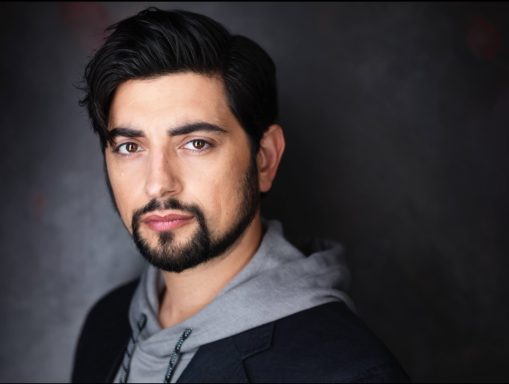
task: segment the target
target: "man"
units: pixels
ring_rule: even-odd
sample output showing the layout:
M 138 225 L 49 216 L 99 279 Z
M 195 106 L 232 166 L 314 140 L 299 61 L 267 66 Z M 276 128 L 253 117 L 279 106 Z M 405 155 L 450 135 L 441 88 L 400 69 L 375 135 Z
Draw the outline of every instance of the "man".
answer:
M 280 223 L 260 218 L 260 197 L 271 189 L 285 145 L 282 128 L 276 123 L 277 109 L 275 66 L 265 51 L 254 42 L 242 36 L 232 36 L 223 26 L 205 16 L 183 11 L 168 12 L 150 8 L 109 28 L 113 31 L 85 69 L 85 104 L 101 141 L 110 192 L 122 220 L 149 266 L 140 279 L 117 289 L 99 301 L 87 316 L 76 351 L 72 381 L 159 382 L 266 382 L 408 381 L 407 376 L 383 345 L 348 308 L 352 305 L 343 290 L 347 276 L 339 245 L 316 241 L 305 254 L 284 239 Z

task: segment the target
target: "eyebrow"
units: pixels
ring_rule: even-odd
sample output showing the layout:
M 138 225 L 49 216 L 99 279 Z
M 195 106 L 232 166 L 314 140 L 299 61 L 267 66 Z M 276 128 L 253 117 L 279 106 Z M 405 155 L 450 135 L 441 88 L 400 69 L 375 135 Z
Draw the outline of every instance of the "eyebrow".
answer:
M 191 133 L 199 131 L 204 131 L 222 133 L 227 133 L 227 130 L 218 126 L 214 124 L 203 122 L 199 122 L 195 123 L 189 124 L 169 129 L 167 130 L 168 135 L 172 137 Z M 117 127 L 110 130 L 107 135 L 108 141 L 113 142 L 114 138 L 121 136 L 130 138 L 145 137 L 143 131 L 130 128 Z
M 184 125 L 180 127 L 173 128 L 168 130 L 168 134 L 173 137 L 176 136 L 183 135 L 191 133 L 198 131 L 204 131 L 222 133 L 228 133 L 225 129 L 213 124 L 204 122 L 195 123 Z
M 143 137 L 145 136 L 143 132 L 142 131 L 129 128 L 125 128 L 117 127 L 119 128 L 114 128 L 107 132 L 107 138 L 109 142 L 113 142 L 114 138 L 121 136 L 122 137 L 131 137 L 129 138 Z

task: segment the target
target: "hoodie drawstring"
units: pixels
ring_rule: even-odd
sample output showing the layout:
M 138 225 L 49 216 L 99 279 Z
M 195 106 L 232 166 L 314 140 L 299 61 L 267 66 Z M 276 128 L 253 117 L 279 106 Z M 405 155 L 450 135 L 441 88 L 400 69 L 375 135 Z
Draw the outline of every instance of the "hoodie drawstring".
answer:
M 130 371 L 130 367 L 132 356 L 134 352 L 135 347 L 141 334 L 141 333 L 145 326 L 147 321 L 147 316 L 144 314 L 142 314 L 137 324 L 138 329 L 136 335 L 131 334 L 130 339 L 125 352 L 123 359 L 121 369 L 122 367 L 122 373 L 120 376 L 120 383 L 127 383 L 128 378 Z
M 192 328 L 187 328 L 182 334 L 179 339 L 175 347 L 173 352 L 171 353 L 169 362 L 164 381 L 166 383 L 170 383 L 177 364 L 180 356 L 180 350 L 184 342 L 189 336 L 192 332 Z
M 122 372 L 120 376 L 120 383 L 127 383 L 130 371 L 132 357 L 137 343 L 141 334 L 141 333 L 145 326 L 147 321 L 147 316 L 143 313 L 137 323 L 137 331 L 135 337 L 132 333 L 121 364 Z M 181 348 L 185 340 L 189 337 L 192 332 L 192 328 L 186 328 L 177 342 L 173 351 L 170 356 L 167 370 L 164 379 L 164 383 L 170 383 L 179 360 Z

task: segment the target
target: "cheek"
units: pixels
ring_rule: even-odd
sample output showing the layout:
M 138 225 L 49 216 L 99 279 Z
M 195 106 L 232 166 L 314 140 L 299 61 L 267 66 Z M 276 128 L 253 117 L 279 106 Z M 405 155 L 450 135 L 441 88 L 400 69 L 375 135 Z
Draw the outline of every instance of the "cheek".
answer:
M 216 225 L 223 227 L 236 216 L 241 201 L 244 177 L 248 167 L 248 160 L 239 156 L 232 159 L 234 160 L 209 165 L 205 171 L 197 173 L 193 178 L 193 182 L 188 184 L 194 199 L 204 210 L 204 212 L 211 225 Z
M 115 199 L 119 214 L 127 229 L 131 232 L 131 226 L 132 214 L 137 208 L 135 204 L 136 186 L 129 180 L 137 180 L 123 169 L 115 165 L 114 161 L 107 164 L 107 170 L 113 195 Z

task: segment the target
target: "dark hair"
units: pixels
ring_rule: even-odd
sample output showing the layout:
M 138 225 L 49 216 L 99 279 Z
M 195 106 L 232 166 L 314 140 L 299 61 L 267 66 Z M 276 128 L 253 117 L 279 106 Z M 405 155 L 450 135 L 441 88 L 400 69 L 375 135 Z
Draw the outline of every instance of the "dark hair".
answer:
M 275 66 L 269 55 L 257 44 L 244 36 L 232 35 L 219 23 L 206 16 L 186 11 L 165 11 L 151 7 L 106 28 L 111 33 L 86 66 L 84 78 L 85 84 L 81 89 L 87 93 L 80 102 L 80 106 L 86 106 L 95 132 L 99 135 L 103 152 L 108 143 L 107 128 L 110 105 L 116 90 L 120 84 L 130 79 L 142 79 L 166 74 L 191 71 L 196 73 L 221 76 L 225 86 L 229 107 L 251 139 L 251 150 L 258 152 L 259 141 L 266 129 L 276 121 L 278 111 Z

